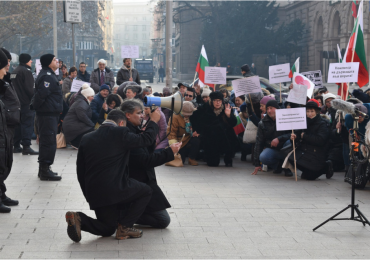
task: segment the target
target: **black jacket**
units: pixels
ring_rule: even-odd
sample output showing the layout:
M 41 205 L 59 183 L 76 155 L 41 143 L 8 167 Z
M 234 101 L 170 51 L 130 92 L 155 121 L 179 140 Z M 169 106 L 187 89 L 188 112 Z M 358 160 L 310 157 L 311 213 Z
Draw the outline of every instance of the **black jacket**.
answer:
M 12 148 L 10 144 L 10 140 L 8 137 L 7 127 L 6 116 L 4 105 L 2 101 L 0 99 L 0 182 L 3 182 L 8 176 L 9 175 L 12 164 L 12 158 L 13 146 Z M 5 87 L 6 82 L 2 80 L 0 80 L 0 93 L 3 93 L 3 91 Z
M 17 68 L 15 68 L 11 74 L 11 80 L 20 102 L 22 107 L 26 106 L 27 108 L 30 105 L 32 98 L 34 94 L 34 89 L 35 83 L 33 75 L 30 67 L 24 64 L 20 64 Z
M 138 181 L 142 182 L 150 186 L 153 190 L 152 197 L 146 208 L 145 212 L 152 212 L 162 210 L 171 207 L 167 199 L 160 188 L 157 184 L 156 176 L 154 167 L 159 166 L 167 162 L 174 160 L 174 155 L 171 148 L 167 148 L 163 150 L 159 153 L 154 153 L 155 143 L 152 145 L 147 147 L 137 148 L 131 150 L 129 161 L 129 176 L 134 179 Z M 127 126 L 133 134 L 139 134 L 142 132 L 138 128 L 133 126 L 130 122 L 127 122 Z
M 86 71 L 85 70 L 85 74 L 81 74 L 83 73 L 79 70 L 78 69 L 78 73 L 77 77 L 83 81 L 86 82 L 90 82 L 90 74 Z
M 117 85 L 121 85 L 123 83 L 127 81 L 129 81 L 130 77 L 130 71 L 123 65 L 121 69 L 118 71 L 117 76 L 116 83 Z M 133 81 L 137 83 L 139 85 L 141 85 L 141 83 L 138 71 L 136 69 L 132 68 L 132 75 Z
M 307 118 L 307 129 L 303 130 L 295 131 L 297 137 L 296 142 L 297 147 L 296 150 L 296 163 L 300 166 L 313 171 L 318 171 L 325 167 L 326 156 L 328 139 L 329 139 L 329 133 L 328 126 L 324 119 L 323 120 L 318 114 L 315 118 L 311 119 Z M 292 153 L 290 160 L 294 160 Z M 301 138 L 301 133 L 304 132 L 303 138 Z
M 13 86 L 12 85 L 10 78 L 10 73 L 7 73 L 4 78 L 5 83 L 3 91 L 1 91 L 0 98 L 4 104 L 6 113 L 6 122 L 8 127 L 16 127 L 20 122 L 20 111 L 21 105 L 18 98 L 17 94 Z
M 32 105 L 37 115 L 42 116 L 46 116 L 59 115 L 63 110 L 63 104 L 62 91 L 56 76 L 52 69 L 43 67 L 38 76 L 36 80 L 35 89 L 36 87 Z
M 150 146 L 154 143 L 159 130 L 157 124 L 153 122 L 149 122 L 146 128 L 146 131 L 139 135 L 131 133 L 127 127 L 120 127 L 103 124 L 95 131 L 84 135 L 81 141 L 77 157 L 77 177 L 84 195 L 92 210 L 94 209 L 119 203 L 129 196 L 127 189 L 128 186 L 129 172 L 128 166 L 131 149 Z
M 256 167 L 260 166 L 260 162 L 259 158 L 264 148 L 268 148 L 280 150 L 283 146 L 286 141 L 290 139 L 290 131 L 276 131 L 276 121 L 273 120 L 267 115 L 259 122 L 258 127 L 256 140 L 254 154 L 254 166 Z M 271 143 L 274 138 L 278 138 L 279 142 L 278 147 L 271 147 Z

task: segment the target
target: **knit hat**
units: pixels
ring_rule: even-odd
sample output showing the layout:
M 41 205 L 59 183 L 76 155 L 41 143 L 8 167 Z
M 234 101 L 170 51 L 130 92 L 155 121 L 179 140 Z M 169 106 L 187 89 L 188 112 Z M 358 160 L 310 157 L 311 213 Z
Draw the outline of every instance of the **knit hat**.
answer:
M 270 106 L 276 108 L 276 109 L 280 109 L 280 108 L 277 101 L 275 100 L 269 100 L 266 104 L 266 109 Z
M 247 105 L 245 102 L 241 104 L 239 108 L 240 110 L 240 112 L 246 112 L 247 110 Z
M 365 93 L 362 90 L 358 89 L 354 89 L 352 93 L 354 97 L 358 99 L 364 103 L 369 103 L 369 95 Z
M 321 110 L 321 109 L 318 104 L 319 104 L 317 100 L 312 99 L 308 101 L 305 107 L 308 108 L 312 108 L 316 110 Z
M 20 54 L 19 58 L 19 62 L 24 64 L 28 63 L 31 59 L 31 56 L 28 54 L 23 53 L 21 54 Z
M 322 86 L 322 87 L 318 89 L 318 91 L 319 93 L 328 91 L 326 87 L 324 86 Z
M 182 110 L 182 115 L 187 116 L 191 116 L 193 114 L 194 110 L 194 106 L 192 102 L 188 101 L 184 101 L 183 103 Z
M 306 102 L 315 102 L 319 108 L 320 104 L 318 101 L 319 100 L 314 99 L 311 99 Z
M 248 64 L 244 64 L 241 68 L 241 70 L 245 72 L 249 72 L 250 70 L 250 68 Z
M 8 65 L 8 59 L 5 53 L 1 50 L 0 51 L 0 69 L 2 69 Z
M 85 82 L 82 86 L 82 89 L 81 93 L 86 99 L 91 96 L 94 96 L 95 94 L 94 90 L 87 84 Z
M 171 92 L 170 93 L 170 88 L 166 87 L 164 87 L 162 91 L 163 94 L 168 93 L 170 94 Z
M 108 85 L 106 84 L 104 84 L 100 86 L 99 92 L 105 89 L 109 91 L 110 91 L 110 89 Z
M 202 94 L 201 95 L 202 99 L 204 97 L 209 97 L 212 92 L 209 87 L 208 85 L 204 85 Z
M 55 56 L 52 54 L 45 54 L 41 56 L 40 59 L 40 60 L 42 67 L 48 67 L 51 63 Z
M 276 100 L 272 97 L 268 96 L 264 96 L 260 101 L 260 104 L 266 105 L 269 100 Z
M 359 110 L 359 111 L 364 113 L 367 114 L 368 113 L 368 109 L 362 104 L 355 104 L 355 110 Z
M 331 98 L 336 99 L 336 96 L 335 95 L 331 93 L 326 93 L 328 94 L 324 94 L 323 97 L 324 105 L 326 101 L 326 99 Z
M 224 97 L 222 93 L 218 91 L 214 92 L 210 93 L 210 94 L 209 96 L 212 101 L 216 99 L 222 100 L 223 102 L 224 98 Z
M 1 48 L 1 49 L 7 57 L 9 59 L 7 60 L 12 60 L 12 57 L 9 51 L 4 48 Z

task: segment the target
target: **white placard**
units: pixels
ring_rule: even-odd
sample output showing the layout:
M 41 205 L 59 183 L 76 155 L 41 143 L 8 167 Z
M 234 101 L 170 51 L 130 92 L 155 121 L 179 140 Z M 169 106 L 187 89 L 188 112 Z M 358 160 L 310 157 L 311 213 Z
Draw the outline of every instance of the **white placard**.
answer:
M 205 67 L 205 84 L 226 84 L 226 67 L 207 67 L 209 66 Z
M 262 91 L 261 88 L 259 78 L 258 76 L 252 76 L 254 77 L 250 77 L 236 80 L 232 81 L 232 83 L 233 89 L 235 93 L 235 97 L 241 96 L 247 94 L 253 93 L 257 93 Z
M 121 58 L 139 58 L 139 46 L 133 45 L 124 45 L 126 46 L 121 46 Z
M 328 83 L 341 83 L 356 82 L 358 81 L 359 63 L 360 62 L 353 62 L 351 63 L 330 63 L 328 75 Z
M 70 92 L 78 92 L 82 86 L 84 84 L 88 84 L 90 86 L 91 84 L 90 83 L 75 79 L 74 79 L 72 83 L 72 84 Z
M 307 97 L 309 97 L 311 99 L 315 86 L 315 84 L 308 79 L 308 78 L 303 75 L 299 73 L 295 72 L 293 75 L 293 83 L 300 85 L 306 85 L 307 87 Z
M 303 129 L 307 129 L 306 112 L 306 108 L 292 108 L 290 109 L 276 109 L 276 130 L 279 131 L 294 130 Z
M 56 60 L 58 63 L 58 68 L 54 71 L 57 76 L 59 76 L 59 59 L 56 59 Z
M 306 97 L 307 90 L 307 86 L 305 85 L 301 85 L 293 83 L 293 89 L 291 89 L 288 96 L 287 101 L 290 102 L 298 104 L 302 104 L 305 105 L 307 100 L 307 95 Z
M 82 21 L 81 1 L 82 0 L 67 0 L 65 1 L 64 10 L 64 18 L 65 22 L 74 23 L 81 23 Z
M 40 72 L 42 68 L 42 66 L 40 60 L 41 59 L 36 59 L 35 66 L 36 70 L 36 74 L 37 76 Z M 56 75 L 59 75 L 59 65 L 57 69 L 55 72 Z M 58 62 L 58 59 L 57 60 Z
M 321 70 L 318 70 L 314 71 L 302 72 L 301 74 L 308 78 L 311 81 L 315 84 L 315 89 L 320 88 L 323 86 L 322 81 L 322 75 Z
M 276 83 L 289 82 L 292 80 L 289 78 L 290 68 L 290 64 L 288 63 L 284 64 L 282 64 L 273 66 L 269 66 L 269 82 L 272 83 Z

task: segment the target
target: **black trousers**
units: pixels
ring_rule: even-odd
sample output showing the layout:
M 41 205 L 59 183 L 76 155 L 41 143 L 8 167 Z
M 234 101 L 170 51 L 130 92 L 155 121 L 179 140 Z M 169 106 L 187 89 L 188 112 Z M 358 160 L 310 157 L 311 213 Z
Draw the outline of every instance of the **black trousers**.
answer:
M 70 142 L 72 146 L 77 147 L 75 148 L 79 148 L 80 143 L 82 138 L 84 135 L 93 131 L 94 131 L 94 128 L 92 128 L 92 129 L 86 132 L 79 135 L 74 139 Z
M 185 159 L 188 157 L 194 160 L 195 160 L 199 151 L 200 145 L 200 138 L 198 137 L 191 137 L 189 141 L 184 147 L 179 150 L 179 154 L 181 155 L 183 163 L 184 161 L 185 163 Z
M 117 228 L 118 223 L 127 227 L 132 227 L 143 213 L 151 198 L 152 190 L 149 186 L 132 179 L 129 179 L 131 189 L 128 196 L 118 204 L 111 205 L 95 209 L 95 214 L 98 219 L 94 219 L 81 212 L 78 212 L 81 218 L 81 230 L 100 236 L 109 236 L 113 235 Z
M 326 165 L 318 171 L 311 170 L 307 168 L 302 166 L 297 163 L 297 169 L 301 170 L 302 172 L 301 178 L 303 179 L 310 180 L 315 180 L 321 176 L 322 175 L 326 174 L 327 170 L 328 170 Z M 294 160 L 291 160 L 289 157 L 289 161 L 293 166 L 294 164 Z
M 137 220 L 136 224 L 143 225 L 147 225 L 152 227 L 155 228 L 163 229 L 167 227 L 170 223 L 171 219 L 166 209 L 163 210 L 155 211 L 156 212 L 143 213 L 141 217 Z
M 56 143 L 57 125 L 58 127 L 59 116 L 38 116 L 39 126 L 39 156 L 38 160 L 40 164 L 52 165 L 54 161 L 57 147 Z
M 11 158 L 10 161 L 11 161 L 10 164 L 8 171 L 5 175 L 5 177 L 0 180 L 0 203 L 2 199 L 6 198 L 5 192 L 7 191 L 6 185 L 5 185 L 4 181 L 6 180 L 10 173 L 12 168 L 13 158 L 13 153 L 11 152 L 11 153 L 7 155 Z M 8 134 L 7 136 L 10 140 L 10 146 L 12 147 L 11 151 L 13 150 L 13 147 L 15 128 L 11 127 L 8 127 Z
M 31 140 L 34 129 L 34 123 L 35 111 L 31 110 L 30 110 L 29 106 L 24 106 L 26 107 L 21 107 L 21 123 L 15 128 L 14 145 L 17 147 L 19 147 L 21 143 L 23 147 L 27 147 L 31 146 Z

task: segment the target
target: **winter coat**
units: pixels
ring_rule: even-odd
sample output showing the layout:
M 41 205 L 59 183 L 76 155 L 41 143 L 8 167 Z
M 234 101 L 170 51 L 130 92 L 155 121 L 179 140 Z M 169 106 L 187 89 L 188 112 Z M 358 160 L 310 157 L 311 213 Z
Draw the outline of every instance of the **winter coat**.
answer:
M 117 75 L 117 79 L 116 81 L 117 85 L 121 85 L 123 83 L 127 81 L 129 81 L 130 77 L 130 71 L 123 65 L 119 71 L 118 71 Z M 137 70 L 133 68 L 131 68 L 133 81 L 137 83 L 139 85 L 141 85 L 139 74 Z
M 161 108 L 161 111 L 164 113 L 167 124 L 171 123 L 169 121 L 169 120 L 171 116 L 171 113 L 174 113 L 169 109 L 165 108 Z
M 182 144 L 181 148 L 185 147 L 188 142 L 190 141 L 191 137 L 190 133 L 186 133 L 185 126 L 185 122 L 184 118 L 181 114 L 177 115 L 174 114 L 173 117 L 172 122 L 172 127 L 168 121 L 167 131 L 168 137 L 167 137 L 169 141 L 172 140 L 176 140 L 176 142 L 180 142 L 181 140 L 182 139 Z M 183 137 L 184 133 L 185 135 L 183 139 L 182 138 Z
M 69 93 L 70 93 L 73 80 L 69 77 L 69 76 L 65 78 L 62 85 L 62 88 L 63 98 L 65 102 L 67 99 L 66 94 Z
M 96 125 L 97 121 L 100 125 L 102 122 L 98 122 L 100 112 L 102 108 L 102 106 L 105 100 L 101 95 L 100 92 L 99 93 L 95 95 L 93 100 L 91 101 L 90 105 L 92 112 L 92 120 Z
M 295 142 L 296 144 L 296 163 L 301 167 L 308 169 L 312 171 L 318 171 L 322 170 L 325 166 L 327 147 L 328 140 L 329 134 L 328 126 L 325 120 L 320 117 L 318 114 L 314 119 L 307 118 L 307 129 L 295 131 L 297 137 Z M 295 160 L 292 153 L 288 160 Z M 304 132 L 303 138 L 301 138 L 301 133 Z
M 277 150 L 281 149 L 286 141 L 290 139 L 290 131 L 276 131 L 276 121 L 272 120 L 267 114 L 258 124 L 257 134 L 254 153 L 254 159 L 253 157 L 255 167 L 261 166 L 259 158 L 264 148 L 269 148 Z M 279 142 L 278 147 L 271 147 L 271 143 L 274 138 L 278 138 Z
M 10 77 L 10 73 L 7 73 L 4 78 L 5 83 L 4 87 L 5 92 L 1 91 L 4 94 L 0 94 L 0 98 L 2 101 L 5 107 L 6 115 L 6 122 L 8 127 L 12 127 L 13 128 L 17 126 L 20 122 L 20 113 L 21 105 L 16 92 L 11 82 Z
M 59 116 L 63 109 L 63 102 L 62 91 L 60 87 L 59 83 L 53 70 L 47 67 L 43 67 L 38 76 L 36 80 L 35 88 L 36 88 L 34 96 L 32 105 L 35 110 L 37 115 L 42 116 Z
M 16 92 L 21 105 L 21 107 L 29 107 L 31 103 L 32 98 L 34 94 L 35 81 L 30 67 L 24 64 L 20 64 L 18 67 L 13 70 L 10 77 L 13 85 Z
M 79 69 L 78 71 L 78 75 L 76 76 L 81 80 L 85 82 L 90 82 L 90 75 L 86 70 L 84 74 L 82 74 L 82 73 Z
M 10 144 L 10 139 L 8 136 L 7 124 L 6 119 L 6 115 L 4 105 L 2 101 L 0 99 L 0 183 L 6 180 L 10 172 L 13 160 L 12 158 L 13 148 Z M 5 88 L 6 82 L 2 80 L 0 80 L 0 93 L 3 94 L 6 89 Z
M 170 161 L 174 160 L 174 155 L 171 148 L 164 149 L 164 150 L 158 153 L 154 153 L 155 143 L 151 146 L 145 147 L 140 148 L 132 149 L 130 153 L 129 164 L 129 176 L 137 181 L 142 182 L 150 186 L 153 191 L 151 199 L 146 208 L 144 212 L 153 212 L 166 209 L 171 207 L 167 199 L 160 188 L 157 184 L 156 176 L 154 168 L 163 164 Z M 133 126 L 130 122 L 127 122 L 127 126 L 133 134 L 139 134 L 142 132 L 138 128 Z
M 155 142 L 155 138 L 158 133 L 158 128 L 157 124 L 153 122 L 149 122 L 144 132 L 140 134 L 131 133 L 128 127 L 121 127 L 104 124 L 95 131 L 84 135 L 81 141 L 77 157 L 77 176 L 83 193 L 92 210 L 101 207 L 117 204 L 126 199 L 130 196 L 128 188 L 136 188 L 129 185 L 129 170 L 128 166 L 130 154 L 130 150 L 137 148 L 146 147 L 151 145 Z
M 74 104 L 70 108 L 68 112 L 63 121 L 63 132 L 65 136 L 67 143 L 73 140 L 79 135 L 87 132 L 93 128 L 94 124 L 91 119 L 92 111 L 86 99 L 83 95 L 77 95 Z
M 333 164 L 333 169 L 334 171 L 338 171 L 344 168 L 343 153 L 343 142 L 342 138 L 341 133 L 337 133 L 336 125 L 338 121 L 337 120 L 336 116 L 337 112 L 337 110 L 331 107 L 332 108 L 329 108 L 327 112 L 330 116 L 325 115 L 321 115 L 321 117 L 327 121 L 327 124 L 329 133 L 328 150 L 326 160 L 331 160 Z M 348 138 L 348 134 L 347 132 L 347 136 Z
M 159 133 L 156 138 L 156 145 L 155 150 L 160 149 L 166 148 L 169 145 L 167 137 L 166 138 L 167 132 L 166 134 L 167 128 L 167 124 L 165 116 L 163 112 L 161 110 L 160 112 L 161 116 L 159 121 L 158 123 L 159 129 Z M 146 116 L 145 120 L 149 120 L 149 118 L 150 117 Z
M 95 69 L 92 73 L 90 77 L 90 81 L 91 85 L 90 87 L 94 89 L 95 93 L 98 93 L 100 89 L 100 86 L 108 82 L 110 83 L 111 88 L 113 88 L 115 84 L 113 71 L 106 67 L 105 70 L 105 82 L 100 82 L 100 72 L 99 68 Z
M 244 72 L 243 77 L 251 77 L 256 75 L 251 71 L 249 71 L 245 73 Z

